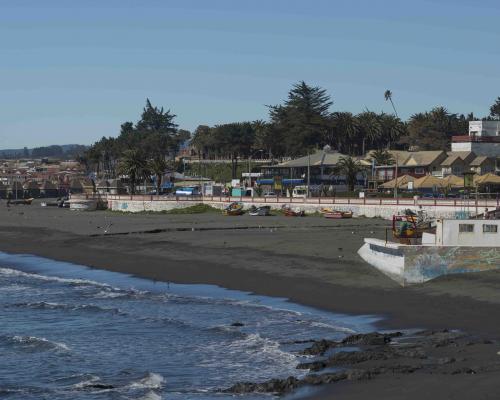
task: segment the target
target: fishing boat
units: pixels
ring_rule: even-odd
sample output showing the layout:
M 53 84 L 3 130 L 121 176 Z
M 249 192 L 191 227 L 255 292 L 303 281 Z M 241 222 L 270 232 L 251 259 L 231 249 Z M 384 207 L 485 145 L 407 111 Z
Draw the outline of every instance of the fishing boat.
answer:
M 252 205 L 248 212 L 250 216 L 269 216 L 270 214 L 270 206 L 265 206 L 257 207 Z
M 406 210 L 404 214 L 400 215 L 393 215 L 392 220 L 392 232 L 393 238 L 404 244 L 410 244 L 415 243 L 415 240 L 421 239 L 424 232 L 435 233 L 436 229 L 432 219 L 429 218 L 420 211 L 418 215 L 410 210 Z
M 68 208 L 70 207 L 70 203 L 67 201 L 70 199 L 64 198 L 58 198 L 57 200 L 51 201 L 45 201 L 40 203 L 41 207 L 51 207 Z
M 302 210 L 293 210 L 289 205 L 285 204 L 282 206 L 282 210 L 285 216 L 292 217 L 301 217 L 305 216 L 305 212 Z
M 407 285 L 425 282 L 443 275 L 500 269 L 500 209 L 481 215 L 482 219 L 435 219 L 435 231 L 423 231 L 412 235 L 410 242 L 402 243 L 397 235 L 394 241 L 384 240 L 373 238 L 365 238 L 363 246 L 359 249 L 358 253 L 365 261 L 402 285 Z
M 343 211 L 333 210 L 331 211 L 323 212 L 323 216 L 326 218 L 333 219 L 341 219 L 352 218 L 353 214 L 352 211 Z
M 35 198 L 27 198 L 25 199 L 18 199 L 10 200 L 9 199 L 8 204 L 13 205 L 31 205 L 34 199 Z
M 237 202 L 232 202 L 224 209 L 223 214 L 225 215 L 232 216 L 236 216 L 241 215 L 244 213 L 243 208 L 243 203 Z
M 65 205 L 69 203 L 69 207 L 71 210 L 84 211 L 93 211 L 97 210 L 98 205 L 98 201 L 95 199 L 81 199 L 73 198 L 68 201 L 63 203 L 65 204 Z

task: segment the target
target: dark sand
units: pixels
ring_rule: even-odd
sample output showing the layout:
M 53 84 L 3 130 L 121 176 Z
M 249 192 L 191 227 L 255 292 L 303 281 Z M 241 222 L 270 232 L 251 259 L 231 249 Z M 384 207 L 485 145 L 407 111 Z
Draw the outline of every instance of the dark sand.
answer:
M 292 218 L 282 217 L 225 217 L 219 214 L 180 215 L 120 214 L 106 211 L 78 212 L 55 208 L 41 208 L 37 202 L 31 206 L 15 206 L 8 208 L 0 202 L 0 251 L 27 253 L 64 261 L 133 274 L 153 279 L 182 283 L 205 283 L 272 296 L 286 297 L 296 302 L 343 313 L 380 315 L 384 317 L 380 328 L 395 329 L 410 328 L 459 329 L 484 339 L 500 340 L 500 271 L 443 277 L 422 285 L 403 288 L 362 261 L 356 254 L 365 237 L 384 237 L 388 222 L 378 219 L 327 220 L 319 217 Z M 498 372 L 488 371 L 480 374 L 436 375 L 426 373 L 396 374 L 366 381 L 333 384 L 318 398 L 333 399 L 419 399 L 424 395 L 449 399 L 500 399 L 500 377 Z M 491 349 L 485 354 L 469 349 L 471 362 L 479 365 L 483 362 L 491 363 Z M 492 346 L 500 352 L 500 345 Z

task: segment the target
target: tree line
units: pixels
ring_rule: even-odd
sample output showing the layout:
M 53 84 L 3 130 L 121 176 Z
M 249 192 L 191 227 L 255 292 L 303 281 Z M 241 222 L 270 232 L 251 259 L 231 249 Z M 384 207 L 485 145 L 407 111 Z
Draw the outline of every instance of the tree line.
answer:
M 368 149 L 432 150 L 433 149 L 446 150 L 449 146 L 452 136 L 466 134 L 468 130 L 468 122 L 477 119 L 472 112 L 466 115 L 449 112 L 445 107 L 439 106 L 427 111 L 413 114 L 408 121 L 403 121 L 398 117 L 392 94 L 389 90 L 384 93 L 385 100 L 391 103 L 394 114 L 380 113 L 369 110 L 356 114 L 346 111 L 331 111 L 333 101 L 324 88 L 308 86 L 304 81 L 293 86 L 283 104 L 269 106 L 269 120 L 238 122 L 211 127 L 204 125 L 198 126 L 193 135 L 192 144 L 203 158 L 227 157 L 233 159 L 237 157 L 247 158 L 257 151 L 261 151 L 270 158 L 291 157 L 301 156 L 327 145 L 342 153 L 352 156 L 364 155 Z M 500 119 L 500 96 L 490 108 L 490 115 L 481 119 Z
M 427 111 L 413 114 L 407 121 L 402 121 L 398 115 L 392 92 L 388 89 L 383 95 L 385 100 L 390 102 L 394 113 L 375 112 L 367 109 L 357 115 L 347 111 L 332 111 L 333 100 L 324 88 L 308 85 L 303 81 L 293 85 L 282 104 L 268 106 L 269 120 L 232 122 L 213 126 L 199 125 L 193 133 L 180 129 L 174 121 L 176 116 L 168 110 L 154 106 L 147 100 L 139 121 L 122 123 L 119 137 L 104 137 L 93 145 L 82 155 L 81 160 L 89 170 L 114 176 L 128 163 L 130 171 L 131 162 L 136 168 L 135 174 L 143 174 L 140 170 L 153 163 L 160 167 L 177 153 L 181 145 L 189 144 L 197 157 L 201 159 L 231 159 L 234 173 L 239 158 L 246 159 L 260 157 L 273 159 L 302 156 L 328 145 L 335 150 L 350 156 L 360 156 L 372 149 L 378 150 L 379 157 L 386 157 L 383 150 L 391 149 L 412 150 L 447 150 L 452 136 L 466 134 L 469 121 L 477 119 L 472 113 L 466 115 L 449 112 L 445 107 L 439 106 Z M 500 96 L 490 108 L 490 115 L 481 119 L 500 119 Z

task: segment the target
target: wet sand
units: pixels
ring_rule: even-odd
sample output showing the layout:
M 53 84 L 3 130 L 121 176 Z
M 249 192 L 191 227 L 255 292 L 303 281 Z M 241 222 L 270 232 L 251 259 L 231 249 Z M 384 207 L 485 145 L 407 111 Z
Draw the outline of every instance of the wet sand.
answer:
M 55 208 L 42 208 L 36 203 L 31 206 L 15 206 L 8 208 L 0 202 L 0 250 L 17 253 L 28 253 L 64 261 L 133 274 L 153 279 L 182 283 L 207 283 L 272 296 L 286 297 L 296 302 L 339 312 L 358 314 L 376 314 L 385 318 L 380 323 L 381 329 L 423 328 L 432 329 L 459 329 L 495 343 L 500 339 L 500 271 L 443 277 L 422 285 L 403 288 L 361 260 L 356 253 L 366 236 L 384 238 L 389 222 L 377 219 L 328 220 L 318 217 L 293 218 L 281 217 L 227 217 L 214 213 L 191 215 L 118 214 L 106 211 L 78 212 Z M 470 385 L 475 386 L 474 398 L 496 398 L 500 391 L 498 372 L 487 371 L 480 374 L 455 375 L 411 374 L 396 374 L 366 381 L 333 384 L 317 398 L 353 399 L 376 398 L 420 398 L 423 393 L 433 397 L 460 399 L 470 398 Z M 491 349 L 485 355 L 473 351 L 470 358 L 475 364 L 490 363 Z

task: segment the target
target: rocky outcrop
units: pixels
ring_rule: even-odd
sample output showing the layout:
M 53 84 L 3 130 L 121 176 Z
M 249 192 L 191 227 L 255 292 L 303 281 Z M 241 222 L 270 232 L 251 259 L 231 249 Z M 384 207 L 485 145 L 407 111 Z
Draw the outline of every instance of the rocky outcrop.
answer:
M 284 394 L 304 385 L 318 385 L 347 380 L 355 381 L 374 378 L 385 375 L 422 373 L 437 374 L 473 374 L 488 371 L 500 371 L 500 364 L 495 357 L 493 361 L 480 367 L 471 365 L 472 360 L 465 356 L 470 346 L 488 346 L 488 353 L 496 354 L 494 342 L 478 339 L 455 331 L 442 330 L 438 331 L 423 331 L 405 336 L 401 332 L 359 334 L 348 336 L 343 341 L 321 340 L 315 341 L 299 354 L 307 356 L 315 356 L 313 360 L 298 364 L 296 369 L 309 370 L 311 373 L 300 379 L 292 376 L 282 379 L 274 379 L 260 383 L 246 382 L 238 383 L 222 391 L 239 394 L 252 392 L 265 393 Z M 323 356 L 331 349 L 335 349 L 328 357 Z M 464 356 L 458 359 L 454 356 L 459 353 Z M 356 350 L 348 349 L 356 346 Z M 477 354 L 471 351 L 471 355 Z

